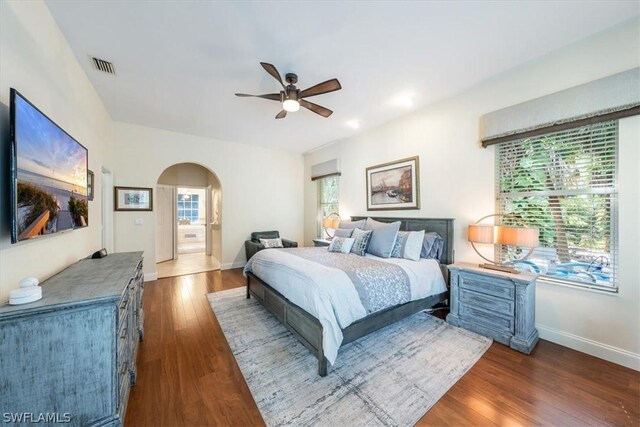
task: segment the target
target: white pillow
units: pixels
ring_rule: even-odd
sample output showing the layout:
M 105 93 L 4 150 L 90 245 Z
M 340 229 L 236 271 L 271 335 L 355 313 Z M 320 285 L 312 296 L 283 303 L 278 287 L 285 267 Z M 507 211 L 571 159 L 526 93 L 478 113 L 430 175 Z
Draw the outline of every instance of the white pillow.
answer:
M 283 248 L 282 238 L 265 239 L 261 239 L 263 238 L 259 239 L 261 244 L 266 248 Z
M 350 253 L 353 244 L 355 240 L 354 238 L 334 237 L 331 242 L 328 248 L 328 252 Z
M 419 231 L 415 231 L 409 232 L 399 231 L 397 237 L 391 256 L 391 257 L 402 258 L 417 261 L 419 260 L 422 249 L 425 232 L 426 231 L 423 230 Z

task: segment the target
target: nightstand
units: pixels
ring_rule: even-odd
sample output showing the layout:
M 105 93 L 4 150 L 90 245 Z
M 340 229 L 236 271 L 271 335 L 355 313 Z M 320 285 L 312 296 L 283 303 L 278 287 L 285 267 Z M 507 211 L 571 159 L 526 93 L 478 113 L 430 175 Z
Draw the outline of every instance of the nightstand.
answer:
M 313 239 L 314 246 L 317 247 L 325 247 L 330 245 L 330 240 L 323 239 L 317 238 L 318 239 Z
M 535 283 L 538 275 L 528 273 L 512 274 L 480 268 L 477 264 L 465 263 L 456 263 L 448 266 L 451 281 L 450 294 L 450 311 L 446 319 L 448 323 L 491 337 L 496 341 L 529 355 L 538 341 L 538 332 L 535 328 Z

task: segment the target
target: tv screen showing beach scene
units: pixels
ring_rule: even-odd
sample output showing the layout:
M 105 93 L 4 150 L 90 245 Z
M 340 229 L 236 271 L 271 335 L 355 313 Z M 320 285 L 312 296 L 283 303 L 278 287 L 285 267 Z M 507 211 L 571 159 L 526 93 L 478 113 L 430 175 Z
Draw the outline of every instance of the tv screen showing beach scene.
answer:
M 87 194 L 88 150 L 58 126 L 16 91 L 12 90 L 11 96 L 13 144 L 13 219 L 12 242 L 17 242 L 63 231 L 88 226 L 88 199 Z

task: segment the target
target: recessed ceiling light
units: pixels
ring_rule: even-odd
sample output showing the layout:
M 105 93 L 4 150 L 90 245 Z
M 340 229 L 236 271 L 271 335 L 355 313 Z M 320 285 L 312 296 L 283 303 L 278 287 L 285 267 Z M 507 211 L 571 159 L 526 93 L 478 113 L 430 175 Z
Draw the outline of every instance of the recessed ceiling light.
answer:
M 358 129 L 360 126 L 360 121 L 356 119 L 354 119 L 346 122 L 345 121 L 346 126 L 350 127 L 354 129 Z
M 412 107 L 414 104 L 415 95 L 411 93 L 401 93 L 392 98 L 390 102 L 392 106 L 408 108 Z

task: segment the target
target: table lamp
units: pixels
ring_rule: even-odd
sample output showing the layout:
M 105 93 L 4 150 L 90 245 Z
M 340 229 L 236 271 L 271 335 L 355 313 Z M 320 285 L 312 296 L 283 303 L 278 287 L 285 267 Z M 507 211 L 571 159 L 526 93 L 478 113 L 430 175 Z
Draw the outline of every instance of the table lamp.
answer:
M 517 262 L 527 259 L 532 253 L 534 248 L 538 246 L 539 232 L 538 228 L 495 225 L 480 224 L 481 221 L 487 218 L 497 216 L 504 216 L 499 214 L 495 214 L 482 217 L 476 224 L 468 225 L 468 240 L 478 255 L 489 263 L 480 264 L 479 267 L 495 270 L 516 274 L 520 272 L 512 266 Z M 522 258 L 514 261 L 498 262 L 489 259 L 482 255 L 476 248 L 475 243 L 496 244 L 524 247 L 530 248 L 529 252 Z
M 322 219 L 322 225 L 327 235 L 327 240 L 333 240 L 333 234 L 329 233 L 328 229 L 332 229 L 334 230 L 338 228 L 340 224 L 341 219 L 339 215 L 335 212 L 328 215 Z

